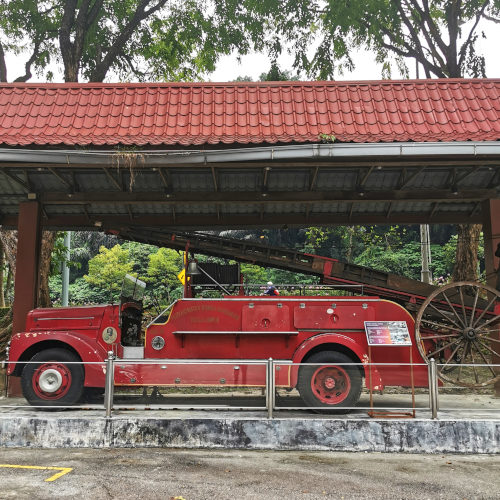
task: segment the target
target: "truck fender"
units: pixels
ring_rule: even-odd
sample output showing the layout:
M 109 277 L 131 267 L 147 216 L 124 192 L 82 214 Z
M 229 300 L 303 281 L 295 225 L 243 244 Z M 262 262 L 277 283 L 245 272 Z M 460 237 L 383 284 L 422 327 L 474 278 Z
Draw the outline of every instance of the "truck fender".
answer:
M 368 352 L 364 347 L 349 337 L 338 333 L 324 333 L 313 336 L 307 339 L 298 346 L 292 358 L 294 365 L 302 362 L 312 350 L 318 351 L 318 347 L 324 346 L 324 350 L 335 350 L 335 346 L 339 345 L 346 349 L 350 351 L 359 359 L 362 364 L 362 373 L 365 378 L 365 384 L 370 389 L 370 378 L 372 390 L 382 390 L 384 386 L 379 372 L 376 367 L 371 367 L 371 377 L 370 374 Z M 297 385 L 298 373 L 298 367 L 292 371 L 291 378 L 292 386 Z
M 7 374 L 20 376 L 20 370 L 16 369 L 18 365 L 17 361 L 28 361 L 36 353 L 46 349 L 57 347 L 64 348 L 68 348 L 79 356 L 82 361 L 94 363 L 98 362 L 103 364 L 88 364 L 84 365 L 85 378 L 84 382 L 84 386 L 89 387 L 104 387 L 105 373 L 105 362 L 107 355 L 103 347 L 95 342 L 91 342 L 74 332 L 48 331 L 42 332 L 24 332 L 15 334 L 12 338 L 9 355 L 9 362 L 7 370 Z

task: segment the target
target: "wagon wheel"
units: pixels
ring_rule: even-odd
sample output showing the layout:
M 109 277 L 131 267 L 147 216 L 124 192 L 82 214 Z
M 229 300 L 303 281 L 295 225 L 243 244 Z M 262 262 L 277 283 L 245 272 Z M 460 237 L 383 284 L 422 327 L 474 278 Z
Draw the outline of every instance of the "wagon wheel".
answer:
M 500 368 L 492 365 L 500 363 L 500 314 L 495 313 L 495 306 L 500 300 L 500 292 L 492 287 L 473 282 L 456 282 L 438 288 L 423 303 L 416 317 L 415 329 L 418 348 L 426 361 L 432 358 L 436 358 L 439 377 L 443 380 L 457 385 L 474 388 L 486 386 L 500 380 Z

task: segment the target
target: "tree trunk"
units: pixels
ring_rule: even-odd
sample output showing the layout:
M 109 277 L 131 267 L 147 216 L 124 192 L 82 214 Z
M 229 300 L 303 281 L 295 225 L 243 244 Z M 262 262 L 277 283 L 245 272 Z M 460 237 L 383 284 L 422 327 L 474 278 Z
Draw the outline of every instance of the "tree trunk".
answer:
M 16 261 L 17 243 L 17 231 L 0 229 L 0 239 L 2 243 L 5 257 L 7 260 L 11 273 L 13 281 L 15 276 Z
M 50 275 L 51 265 L 51 256 L 55 242 L 57 233 L 52 231 L 44 231 L 43 235 L 40 258 L 39 271 L 38 307 L 50 307 L 52 305 L 49 292 L 48 279 Z
M 455 265 L 452 277 L 453 281 L 478 281 L 478 258 L 479 240 L 482 226 L 478 224 L 458 224 L 458 238 L 457 243 Z
M 5 295 L 6 299 L 9 304 L 10 305 L 12 301 L 10 299 L 11 295 L 12 283 L 12 271 L 9 265 L 7 276 L 5 288 Z
M 55 243 L 57 232 L 44 231 L 42 241 L 40 257 L 39 272 L 38 306 L 43 307 L 50 307 L 51 303 L 48 285 L 48 279 L 50 274 L 51 256 Z M 17 231 L 10 231 L 0 230 L 0 240 L 2 241 L 6 259 L 9 264 L 9 268 L 12 282 L 15 282 L 16 259 L 17 243 Z

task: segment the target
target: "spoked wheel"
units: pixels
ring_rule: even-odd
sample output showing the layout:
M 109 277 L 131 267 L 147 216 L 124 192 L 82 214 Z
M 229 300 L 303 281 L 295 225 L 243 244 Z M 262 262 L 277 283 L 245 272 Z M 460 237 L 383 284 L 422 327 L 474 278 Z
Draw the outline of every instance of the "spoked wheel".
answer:
M 495 313 L 495 305 L 500 299 L 500 292 L 492 287 L 473 282 L 456 282 L 439 288 L 430 295 L 422 305 L 417 315 L 415 326 L 417 343 L 419 350 L 426 361 L 434 357 L 438 365 L 438 374 L 442 380 L 458 385 L 472 388 L 483 387 L 500 380 L 500 369 L 492 365 L 500 363 L 500 315 Z
M 315 363 L 319 365 L 307 365 L 300 368 L 297 388 L 302 398 L 308 406 L 314 407 L 325 407 L 325 411 L 319 408 L 313 410 L 319 413 L 346 413 L 350 411 L 349 407 L 355 406 L 359 399 L 362 386 L 362 379 L 360 371 L 351 358 L 342 353 L 334 351 L 323 351 L 312 355 L 305 363 Z

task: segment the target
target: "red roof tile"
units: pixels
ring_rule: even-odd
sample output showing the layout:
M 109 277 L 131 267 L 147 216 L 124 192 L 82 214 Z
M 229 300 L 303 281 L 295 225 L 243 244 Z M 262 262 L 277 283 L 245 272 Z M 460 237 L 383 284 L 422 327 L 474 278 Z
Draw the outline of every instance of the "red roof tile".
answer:
M 321 134 L 334 135 L 339 142 L 358 142 L 500 140 L 500 79 L 445 79 L 439 80 L 375 81 L 371 82 L 274 82 L 125 84 L 0 84 L 0 144 L 15 146 L 50 145 L 93 145 L 98 146 L 121 145 L 180 145 L 319 142 Z

